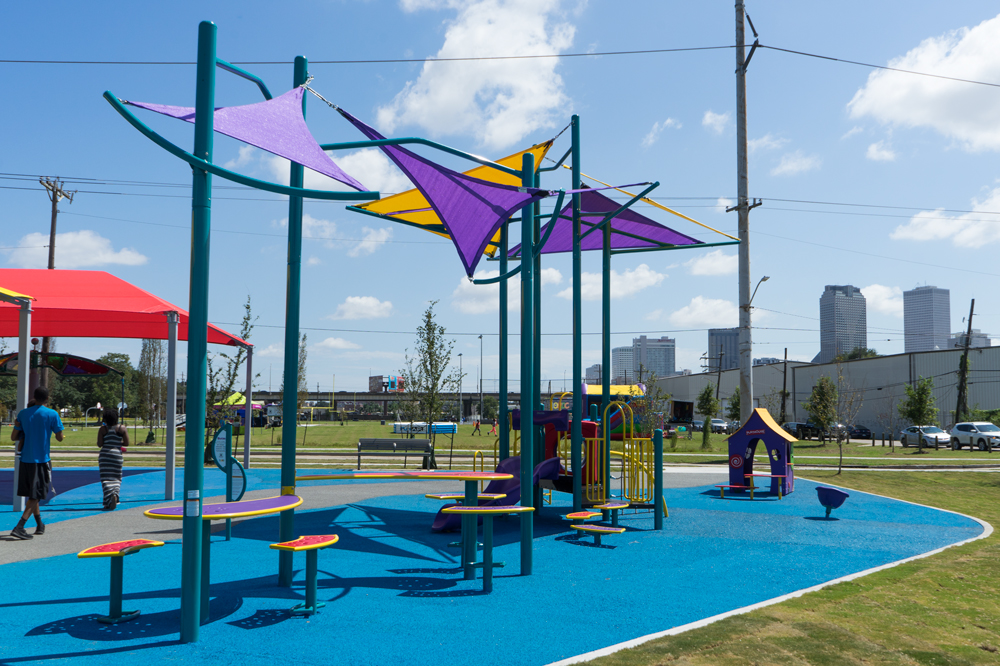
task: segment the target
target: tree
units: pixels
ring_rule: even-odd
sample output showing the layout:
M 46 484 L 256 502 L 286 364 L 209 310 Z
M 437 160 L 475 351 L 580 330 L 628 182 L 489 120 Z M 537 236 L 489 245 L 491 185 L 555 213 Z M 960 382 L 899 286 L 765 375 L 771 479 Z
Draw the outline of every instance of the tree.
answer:
M 780 419 L 781 413 L 782 398 L 788 396 L 789 392 L 776 388 L 765 394 L 760 396 L 759 399 L 760 406 L 768 411 L 776 420 Z
M 671 394 L 667 393 L 661 388 L 657 374 L 653 371 L 647 369 L 640 363 L 639 376 L 644 377 L 645 395 L 629 402 L 633 412 L 635 432 L 639 437 L 652 437 L 654 430 L 663 427 L 664 414 L 668 409 Z
M 711 420 L 718 413 L 720 405 L 718 400 L 715 396 L 715 388 L 707 383 L 697 398 L 697 411 L 704 416 L 703 436 L 701 449 L 706 450 L 710 450 L 709 436 L 711 429 Z
M 234 405 L 218 406 L 233 394 L 240 376 L 240 372 L 248 351 L 241 345 L 237 349 L 235 354 L 220 352 L 207 355 L 206 415 L 205 446 L 205 464 L 212 463 L 210 444 L 214 433 L 221 425 L 223 420 L 231 420 L 236 410 L 243 405 Z M 249 340 L 257 318 L 252 315 L 251 299 L 249 294 L 244 307 L 239 336 L 244 340 Z
M 297 398 L 300 405 L 306 401 L 308 397 L 307 370 L 307 336 L 302 332 L 298 351 L 297 384 Z
M 855 390 L 844 376 L 842 363 L 837 363 L 838 378 L 836 408 L 836 436 L 839 452 L 838 474 L 842 473 L 843 449 L 843 444 L 845 437 L 849 437 L 848 427 L 853 424 L 863 404 L 864 390 Z
M 811 393 L 809 398 L 803 405 L 810 417 L 810 421 L 821 432 L 826 432 L 835 421 L 837 413 L 838 390 L 836 386 L 829 377 L 824 376 L 819 378 Z
M 148 421 L 151 428 L 154 416 L 162 415 L 166 391 L 166 358 L 163 341 L 144 339 L 137 370 L 137 383 L 139 391 L 137 398 L 137 413 Z
M 484 417 L 488 422 L 495 418 L 498 418 L 499 410 L 499 401 L 496 397 L 490 396 L 484 396 L 483 402 L 484 406 Z
M 729 399 L 726 414 L 730 421 L 739 421 L 741 414 L 741 396 L 739 387 L 737 386 Z
M 406 350 L 404 371 L 400 373 L 405 377 L 407 397 L 411 405 L 407 411 L 412 419 L 416 417 L 431 425 L 440 414 L 444 406 L 443 393 L 457 392 L 459 381 L 458 373 L 454 370 L 448 373 L 455 341 L 445 339 L 445 328 L 436 322 L 434 310 L 437 301 L 432 301 L 423 314 L 422 324 L 418 328 L 412 357 L 409 349 Z M 436 462 L 432 457 L 431 466 L 436 468 Z
M 83 391 L 85 398 L 85 407 L 91 407 L 101 404 L 103 408 L 116 407 L 123 399 L 122 377 L 116 373 L 108 373 L 107 375 L 93 378 L 86 382 L 87 388 Z M 131 407 L 137 403 L 136 387 L 137 379 L 135 371 L 127 354 L 111 352 L 100 357 L 96 361 L 114 368 L 124 374 L 124 402 Z M 136 413 L 131 410 L 126 413 L 131 414 Z
M 903 387 L 907 397 L 898 405 L 898 410 L 901 417 L 912 425 L 917 426 L 936 425 L 938 410 L 935 405 L 935 399 L 933 395 L 934 382 L 932 378 L 926 378 L 920 377 L 914 386 L 907 385 Z M 918 453 L 923 453 L 923 438 L 921 435 L 918 439 Z
M 841 354 L 834 358 L 834 362 L 839 362 L 877 357 L 881 355 L 873 348 L 856 347 L 849 352 Z

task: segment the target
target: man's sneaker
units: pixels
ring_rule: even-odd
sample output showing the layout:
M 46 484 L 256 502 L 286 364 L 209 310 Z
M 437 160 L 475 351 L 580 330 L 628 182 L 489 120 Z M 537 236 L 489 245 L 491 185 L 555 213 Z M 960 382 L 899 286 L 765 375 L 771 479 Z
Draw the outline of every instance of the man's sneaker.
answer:
M 25 540 L 29 540 L 33 538 L 23 527 L 15 527 L 11 532 L 10 536 L 16 539 Z
M 44 535 L 45 533 L 45 525 L 43 524 L 38 524 L 34 533 L 35 536 Z

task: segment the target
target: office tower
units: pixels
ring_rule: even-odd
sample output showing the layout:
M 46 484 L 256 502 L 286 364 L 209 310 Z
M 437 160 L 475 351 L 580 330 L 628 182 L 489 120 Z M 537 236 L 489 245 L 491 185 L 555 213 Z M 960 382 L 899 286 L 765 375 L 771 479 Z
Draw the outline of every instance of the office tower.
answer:
M 721 329 L 708 329 L 708 372 L 715 372 L 719 371 L 720 352 L 721 356 L 721 370 L 735 369 L 739 367 L 739 328 L 723 328 Z
M 630 346 L 626 347 L 617 347 L 612 349 L 612 368 L 611 383 L 616 384 L 629 384 L 634 383 L 635 379 L 633 347 Z
M 922 286 L 903 293 L 904 299 L 904 322 L 905 352 L 919 352 L 950 348 L 950 291 L 932 286 Z
M 585 383 L 595 385 L 601 383 L 601 364 L 599 363 L 586 368 L 585 373 Z
M 867 349 L 867 334 L 866 301 L 861 291 L 851 285 L 827 285 L 820 299 L 820 318 L 821 350 L 812 362 L 819 363 L 829 363 L 840 355 L 849 353 L 857 348 Z
M 638 338 L 633 339 L 633 368 L 638 381 L 640 366 L 645 370 L 642 376 L 643 382 L 653 372 L 657 378 L 663 378 L 675 374 L 675 362 L 676 340 L 665 336 L 658 339 L 649 339 L 644 334 Z
M 972 329 L 972 333 L 969 344 L 970 348 L 982 348 L 991 346 L 991 341 L 988 334 L 982 333 L 980 329 Z M 947 348 L 964 348 L 965 345 L 966 331 L 961 331 L 952 334 Z

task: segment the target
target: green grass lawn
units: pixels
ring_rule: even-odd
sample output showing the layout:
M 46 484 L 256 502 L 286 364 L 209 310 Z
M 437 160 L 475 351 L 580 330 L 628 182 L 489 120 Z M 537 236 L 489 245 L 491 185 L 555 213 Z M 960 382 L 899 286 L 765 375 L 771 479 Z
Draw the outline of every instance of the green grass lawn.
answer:
M 988 538 L 743 615 L 733 617 L 677 636 L 664 638 L 590 662 L 596 666 L 721 665 L 875 664 L 879 665 L 1000 664 L 1000 537 L 995 533 Z M 961 512 L 1000 526 L 1000 475 L 989 473 L 935 473 L 815 472 L 801 476 L 815 480 Z M 679 598 L 664 603 L 684 603 Z

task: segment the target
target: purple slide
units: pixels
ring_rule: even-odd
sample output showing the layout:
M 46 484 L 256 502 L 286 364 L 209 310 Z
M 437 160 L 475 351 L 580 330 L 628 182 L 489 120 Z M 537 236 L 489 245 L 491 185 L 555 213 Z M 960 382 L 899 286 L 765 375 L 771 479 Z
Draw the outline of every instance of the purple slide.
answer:
M 512 474 L 514 478 L 490 481 L 483 493 L 501 493 L 507 496 L 503 498 L 494 500 L 479 500 L 479 506 L 504 506 L 517 504 L 521 497 L 520 472 L 520 456 L 506 458 L 496 468 L 497 472 Z M 553 457 L 538 464 L 535 468 L 533 476 L 533 487 L 542 479 L 554 480 L 558 478 L 561 469 L 560 458 Z M 444 505 L 438 513 L 431 527 L 432 531 L 438 532 L 459 530 L 461 526 L 461 515 L 443 513 L 443 508 L 457 504 L 450 503 Z M 483 520 L 480 515 L 479 521 Z

